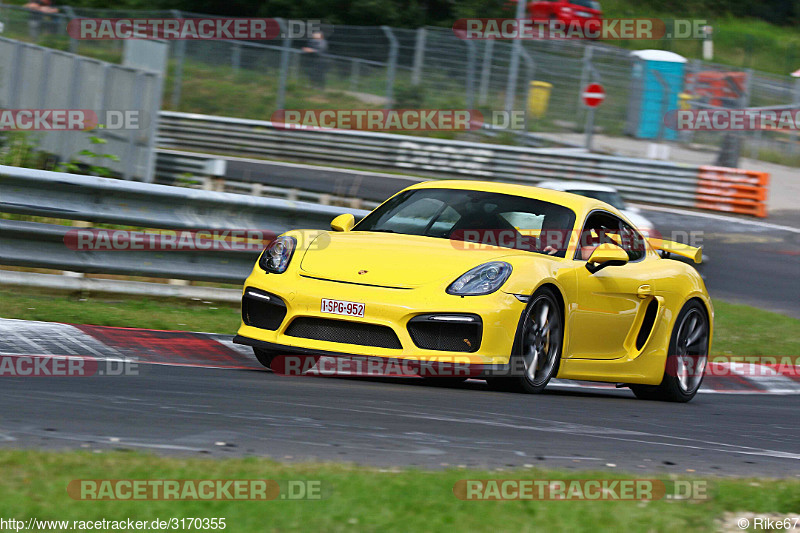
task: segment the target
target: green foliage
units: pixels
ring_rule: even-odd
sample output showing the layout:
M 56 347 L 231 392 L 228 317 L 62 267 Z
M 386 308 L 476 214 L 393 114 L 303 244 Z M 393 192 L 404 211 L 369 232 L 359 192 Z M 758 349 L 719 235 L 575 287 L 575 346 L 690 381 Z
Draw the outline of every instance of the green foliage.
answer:
M 416 86 L 406 83 L 396 83 L 394 89 L 395 107 L 399 109 L 418 109 L 423 107 L 425 100 L 425 92 L 423 86 Z
M 8 132 L 0 136 L 0 164 L 10 166 L 41 169 L 47 169 L 48 157 L 38 149 L 37 141 L 24 132 Z
M 62 162 L 57 165 L 57 170 L 69 173 L 78 174 L 83 174 L 110 178 L 114 176 L 114 171 L 108 167 L 100 164 L 93 164 L 96 159 L 99 163 L 108 160 L 116 162 L 120 161 L 119 157 L 113 154 L 98 153 L 88 149 L 82 149 L 75 155 L 91 159 L 92 163 L 87 164 L 80 161 L 74 157 L 66 162 Z M 89 137 L 91 145 L 100 145 L 107 144 L 107 140 L 93 135 Z
M 114 177 L 114 171 L 100 163 L 107 161 L 119 161 L 119 157 L 113 154 L 100 153 L 87 149 L 80 150 L 70 161 L 55 163 L 55 157 L 41 150 L 38 145 L 38 140 L 25 132 L 7 132 L 0 135 L 0 165 L 3 165 L 44 170 L 52 170 L 70 173 L 109 177 Z M 96 136 L 90 136 L 89 140 L 92 145 L 101 145 L 106 144 L 106 140 Z M 80 156 L 92 159 L 93 163 L 87 164 L 75 159 Z

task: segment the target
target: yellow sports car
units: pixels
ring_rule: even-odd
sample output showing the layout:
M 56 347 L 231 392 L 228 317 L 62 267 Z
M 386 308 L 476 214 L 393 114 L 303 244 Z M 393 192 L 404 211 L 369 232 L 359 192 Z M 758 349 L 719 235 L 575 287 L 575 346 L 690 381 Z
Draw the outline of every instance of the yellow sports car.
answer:
M 519 185 L 474 181 L 431 181 L 411 186 L 390 198 L 356 224 L 352 214 L 339 215 L 331 224 L 332 231 L 292 230 L 281 235 L 263 252 L 243 288 L 242 323 L 235 342 L 252 346 L 259 361 L 269 367 L 277 355 L 362 356 L 424 362 L 464 361 L 495 388 L 540 393 L 552 378 L 610 382 L 630 387 L 638 398 L 688 402 L 700 387 L 712 338 L 713 309 L 703 281 L 691 264 L 668 259 L 672 253 L 700 262 L 702 250 L 672 242 L 644 238 L 617 209 L 601 201 L 569 193 Z

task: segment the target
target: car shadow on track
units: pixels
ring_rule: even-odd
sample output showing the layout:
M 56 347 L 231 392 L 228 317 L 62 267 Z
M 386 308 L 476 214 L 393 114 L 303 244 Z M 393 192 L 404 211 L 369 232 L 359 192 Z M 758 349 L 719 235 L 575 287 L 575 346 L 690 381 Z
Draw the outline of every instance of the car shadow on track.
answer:
M 516 396 L 525 396 L 520 393 L 492 389 L 485 380 L 477 379 L 469 379 L 463 382 L 449 383 L 434 382 L 418 377 L 382 377 L 360 376 L 304 374 L 304 378 L 330 379 L 344 381 L 367 383 L 375 383 L 427 388 L 432 390 L 445 389 L 505 394 Z M 553 384 L 540 394 L 547 396 L 587 397 L 604 398 L 626 398 L 635 399 L 632 393 L 626 388 L 614 389 L 610 388 L 598 389 L 573 386 L 566 388 L 558 384 Z M 298 377 L 296 376 L 284 376 L 275 373 L 270 370 L 264 369 L 266 371 L 274 374 L 279 377 Z

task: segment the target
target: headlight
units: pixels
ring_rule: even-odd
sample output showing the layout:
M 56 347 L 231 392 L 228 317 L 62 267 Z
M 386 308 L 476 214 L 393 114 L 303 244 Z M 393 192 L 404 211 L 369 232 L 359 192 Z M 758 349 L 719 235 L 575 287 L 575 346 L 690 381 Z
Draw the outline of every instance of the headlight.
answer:
M 296 238 L 284 236 L 278 238 L 270 244 L 262 254 L 259 260 L 259 266 L 265 271 L 278 274 L 282 273 L 287 269 L 293 254 L 296 247 Z
M 504 262 L 496 261 L 481 265 L 470 270 L 461 276 L 450 285 L 446 291 L 449 294 L 462 296 L 483 295 L 492 293 L 499 289 L 508 278 L 512 271 L 511 265 Z

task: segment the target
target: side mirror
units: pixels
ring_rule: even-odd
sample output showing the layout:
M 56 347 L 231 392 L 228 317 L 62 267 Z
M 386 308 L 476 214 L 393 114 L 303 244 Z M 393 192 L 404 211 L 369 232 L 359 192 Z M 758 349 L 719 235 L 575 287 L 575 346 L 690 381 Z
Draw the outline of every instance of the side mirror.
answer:
M 593 274 L 602 269 L 608 266 L 621 266 L 627 263 L 629 259 L 627 252 L 620 247 L 612 243 L 603 243 L 596 248 L 590 256 L 586 264 L 586 268 Z
M 355 217 L 351 214 L 348 213 L 340 215 L 333 219 L 331 223 L 331 230 L 339 232 L 345 232 L 349 231 L 354 227 L 355 223 Z

